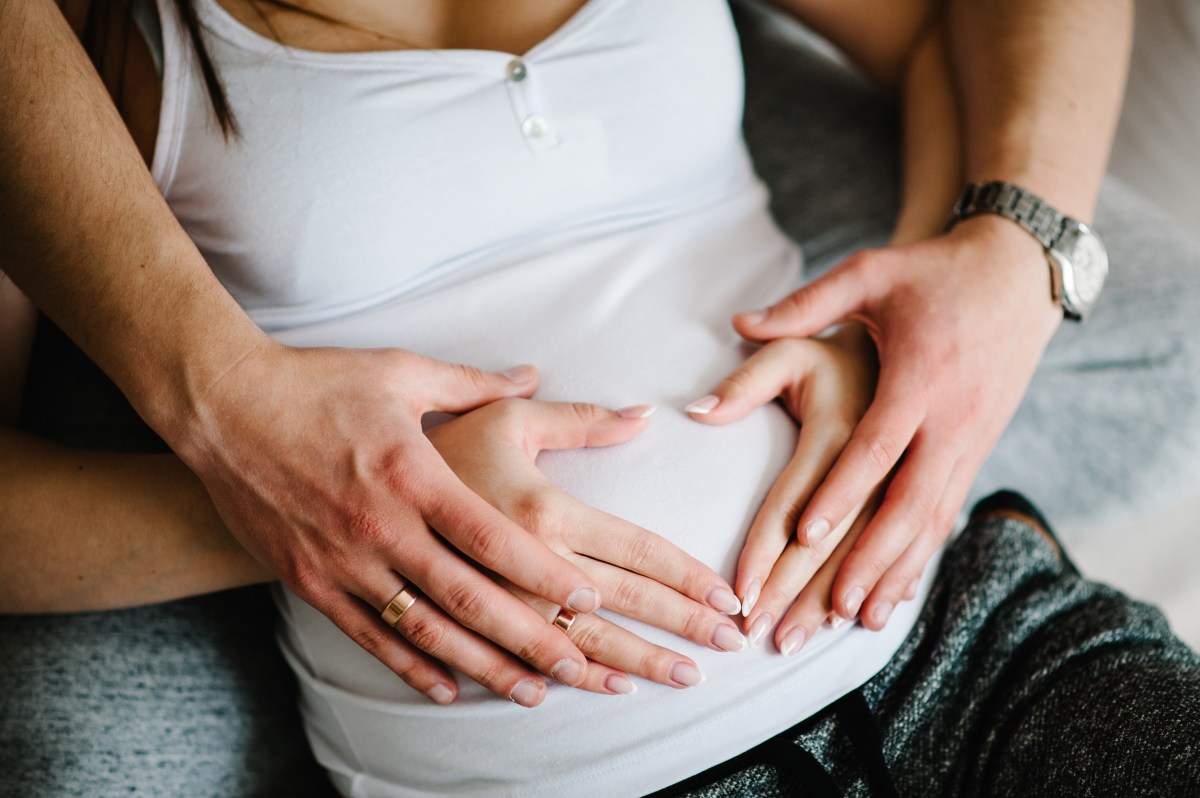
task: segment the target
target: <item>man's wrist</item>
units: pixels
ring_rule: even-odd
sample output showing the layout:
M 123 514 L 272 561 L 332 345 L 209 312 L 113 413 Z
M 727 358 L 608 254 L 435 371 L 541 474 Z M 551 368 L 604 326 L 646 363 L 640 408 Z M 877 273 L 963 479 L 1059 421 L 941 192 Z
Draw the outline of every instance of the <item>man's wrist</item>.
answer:
M 1042 308 L 1047 318 L 1059 322 L 1063 319 L 1061 306 L 1052 296 L 1052 277 L 1045 251 L 1038 240 L 1014 222 L 994 214 L 982 214 L 961 220 L 947 235 L 953 238 L 972 241 L 1004 268 L 1011 272 L 1011 282 L 1028 288 L 1034 307 Z

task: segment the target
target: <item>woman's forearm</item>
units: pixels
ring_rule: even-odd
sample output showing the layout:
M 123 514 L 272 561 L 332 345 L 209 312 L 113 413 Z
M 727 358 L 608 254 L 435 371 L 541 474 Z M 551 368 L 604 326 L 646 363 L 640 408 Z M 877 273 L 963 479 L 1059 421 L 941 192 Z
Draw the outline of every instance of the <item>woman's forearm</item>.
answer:
M 101 82 L 53 0 L 0 0 L 0 157 L 0 266 L 43 312 L 50 316 L 119 384 L 142 415 L 173 444 L 179 443 L 196 399 L 246 353 L 266 340 L 222 287 L 169 210 Z
M 903 245 L 940 233 L 963 186 L 963 154 L 960 114 L 954 93 L 942 26 L 934 25 L 926 30 L 917 41 L 907 61 L 900 84 L 903 133 L 901 206 L 892 236 L 892 244 Z
M 158 602 L 270 580 L 269 573 L 228 534 L 199 480 L 175 456 L 118 454 L 69 449 L 5 427 L 0 430 L 0 548 L 0 613 L 27 613 L 99 610 Z

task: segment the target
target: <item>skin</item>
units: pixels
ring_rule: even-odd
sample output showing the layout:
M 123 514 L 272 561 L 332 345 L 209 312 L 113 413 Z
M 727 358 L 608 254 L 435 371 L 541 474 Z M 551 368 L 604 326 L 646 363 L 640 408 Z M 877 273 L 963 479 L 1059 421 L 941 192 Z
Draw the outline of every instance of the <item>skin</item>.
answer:
M 748 340 L 811 336 L 839 321 L 854 320 L 866 326 L 879 351 L 880 375 L 875 398 L 836 462 L 797 518 L 797 535 L 804 544 L 817 545 L 818 533 L 840 528 L 891 476 L 879 509 L 843 561 L 832 586 L 834 610 L 843 618 L 860 618 L 869 628 L 879 628 L 947 534 L 978 470 L 1015 411 L 1044 350 L 1063 316 L 1049 298 L 1046 258 L 1038 244 L 1019 227 L 999 217 L 985 216 L 963 222 L 948 233 L 859 254 L 770 308 L 737 316 L 735 326 Z M 1066 213 L 1086 221 L 1091 219 L 1115 126 L 1130 48 L 1132 7 L 1128 1 L 1096 5 L 1074 0 L 1053 3 L 950 1 L 940 13 L 964 133 L 963 174 L 969 182 L 1003 179 L 1025 186 Z
M 395 591 L 397 572 L 413 580 L 448 617 L 437 655 L 509 696 L 523 682 L 545 689 L 536 672 L 503 653 L 505 648 L 547 674 L 573 662 L 583 684 L 590 670 L 583 652 L 545 624 L 546 617 L 441 547 L 430 526 L 465 555 L 550 607 L 582 595 L 589 610 L 601 596 L 592 578 L 468 488 L 418 427 L 427 410 L 459 412 L 532 393 L 537 381 L 528 370 L 511 379 L 396 351 L 289 350 L 264 337 L 228 297 L 168 212 L 111 103 L 51 3 L 0 1 L 0 53 L 34 69 L 0 70 L 0 135 L 18 143 L 0 158 L 0 177 L 16 188 L 0 206 L 0 266 L 108 372 L 199 479 L 225 525 L 244 548 L 419 690 L 454 684 L 433 659 L 379 625 L 376 612 Z M 1025 236 L 992 219 L 974 220 L 947 236 L 930 237 L 930 219 L 945 212 L 943 183 L 909 179 L 895 248 L 859 256 L 763 315 L 739 317 L 736 328 L 752 341 L 807 337 L 843 318 L 859 319 L 878 349 L 882 369 L 878 394 L 798 521 L 803 544 L 817 517 L 848 533 L 823 562 L 837 565 L 830 608 L 855 618 L 854 587 L 869 593 L 863 622 L 878 627 L 876 610 L 901 594 L 942 538 L 974 472 L 1008 419 L 1058 318 L 1045 294 L 1045 260 Z M 1097 31 L 1121 45 L 1121 20 L 1108 13 L 1088 15 L 1040 59 L 997 39 L 970 4 L 954 3 L 938 19 L 951 43 L 968 143 L 961 173 L 1022 182 L 1069 212 L 1088 199 L 1088 156 L 1107 149 L 1103 126 L 1085 131 L 1100 147 L 1072 146 L 1087 174 L 1045 165 L 1060 153 L 1047 145 L 1061 100 L 1044 76 L 1067 74 L 1086 91 L 1075 102 L 1070 134 L 1105 116 L 1112 63 L 1099 71 L 1101 88 L 1090 88 L 1086 52 Z M 915 3 L 910 25 L 893 24 L 876 3 L 845 4 L 858 22 L 839 26 L 829 3 L 789 3 L 862 60 L 868 72 L 902 87 L 940 59 L 905 56 L 927 48 L 928 6 Z M 462 5 L 443 3 L 413 28 L 389 28 L 376 47 L 407 39 L 425 46 L 472 46 L 521 52 L 561 24 L 579 4 L 527 4 L 546 11 L 489 42 L 463 24 Z M 1011 4 L 991 9 L 1023 36 L 1056 22 L 1063 10 Z M 314 50 L 348 47 L 346 30 L 321 41 L 312 23 L 277 18 Z M 904 451 L 909 453 L 869 524 L 855 522 Z M 995 353 L 996 327 L 1011 328 L 1014 319 L 1031 318 L 1029 336 Z M 361 2 L 338 12 L 366 28 L 385 5 Z M 988 59 L 1005 58 L 1016 78 L 1000 87 L 988 85 Z M 907 175 L 938 160 L 909 139 Z M 938 117 L 907 91 L 906 120 Z M 1010 260 L 1017 268 L 963 271 L 961 262 Z M 142 311 L 144 307 L 172 307 L 171 324 Z M 110 230 L 105 240 L 81 242 L 78 230 Z M 888 29 L 903 32 L 894 47 L 875 39 Z M 985 431 L 969 453 L 961 450 L 979 424 Z M 378 441 L 379 419 L 389 419 L 390 435 Z M 283 399 L 303 393 L 313 398 L 299 407 Z M 68 196 L 51 189 L 65 182 L 78 188 Z M 317 496 L 298 509 L 288 496 Z M 449 584 L 435 584 L 448 569 L 458 577 Z M 77 159 L 83 140 L 94 157 Z M 964 351 L 971 379 L 960 379 Z M 278 428 L 298 431 L 280 441 Z M 67 92 L 78 105 L 57 102 Z
M 363 352 L 287 349 L 256 328 L 215 278 L 168 209 L 112 103 L 58 9 L 48 0 L 0 3 L 0 52 L 11 67 L 0 69 L 0 137 L 12 144 L 0 151 L 0 179 L 11 188 L 0 201 L 0 267 L 40 309 L 54 319 L 119 385 L 135 407 L 199 478 L 234 537 L 277 576 L 402 676 L 428 689 L 433 683 L 452 684 L 448 673 L 400 636 L 380 627 L 376 611 L 389 599 L 390 567 L 432 587 L 427 596 L 461 622 L 454 635 L 464 653 L 476 634 L 495 642 L 487 668 L 511 689 L 572 662 L 582 675 L 587 658 L 532 609 L 443 546 L 431 528 L 469 559 L 547 600 L 586 612 L 599 606 L 600 594 L 583 574 L 463 486 L 425 438 L 418 421 L 428 411 L 462 412 L 504 397 L 528 395 L 537 385 L 532 370 L 518 372 L 515 379 L 394 350 Z M 365 586 L 356 575 L 383 571 L 384 581 Z M 321 557 L 333 549 L 347 555 L 333 567 Z M 432 585 L 431 573 L 456 573 L 456 579 Z M 280 441 L 279 428 L 295 429 L 295 435 Z M 144 312 L 146 308 L 171 308 L 170 314 Z M 275 392 L 265 397 L 255 387 L 266 385 Z M 292 496 L 313 496 L 298 507 Z M 304 395 L 305 404 L 279 400 Z
M 746 615 L 744 627 L 752 643 L 759 644 L 771 630 L 777 649 L 794 656 L 834 612 L 830 590 L 842 564 L 853 555 L 864 530 L 878 508 L 884 484 L 862 499 L 821 542 L 808 546 L 797 533 L 797 520 L 848 444 L 872 399 L 875 383 L 875 347 L 858 324 L 856 334 L 839 333 L 841 354 L 858 356 L 836 360 L 813 377 L 830 382 L 846 400 L 826 411 L 804 404 L 806 385 L 799 377 L 812 367 L 810 354 L 792 347 L 798 357 L 789 376 L 772 372 L 753 358 L 719 385 L 709 395 L 719 403 L 707 412 L 693 412 L 693 419 L 706 424 L 731 424 L 764 402 L 778 398 L 802 426 L 796 453 L 757 513 L 740 559 L 735 585 Z M 949 73 L 943 25 L 933 4 L 887 4 L 881 8 L 870 2 L 858 4 L 863 41 L 840 42 L 846 52 L 862 56 L 859 66 L 882 83 L 897 87 L 903 112 L 903 179 L 900 210 L 890 243 L 897 247 L 939 235 L 962 185 L 962 147 L 958 105 Z M 846 25 L 840 5 L 792 2 L 791 10 L 807 15 L 827 37 L 844 36 L 857 29 Z M 916 593 L 911 579 L 878 617 L 862 619 L 867 627 L 882 628 L 895 603 Z M 907 47 L 880 44 L 896 33 L 912 38 Z

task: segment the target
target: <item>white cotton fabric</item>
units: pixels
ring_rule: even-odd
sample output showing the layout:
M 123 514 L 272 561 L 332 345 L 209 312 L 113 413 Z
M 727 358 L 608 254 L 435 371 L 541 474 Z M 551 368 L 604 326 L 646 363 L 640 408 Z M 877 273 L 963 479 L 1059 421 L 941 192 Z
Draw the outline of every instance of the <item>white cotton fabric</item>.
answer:
M 550 478 L 579 499 L 666 536 L 731 580 L 748 523 L 795 446 L 796 425 L 774 404 L 725 429 L 701 426 L 681 412 L 747 355 L 728 322 L 734 312 L 764 305 L 799 284 L 800 254 L 772 222 L 740 137 L 742 72 L 735 34 L 723 0 L 591 0 L 558 32 L 524 56 L 525 80 L 510 80 L 512 55 L 484 50 L 329 54 L 286 49 L 242 27 L 211 0 L 196 0 L 241 129 L 241 138 L 226 144 L 216 127 L 168 1 L 164 2 L 165 92 L 154 174 L 173 208 L 222 281 L 258 323 L 292 346 L 394 346 L 495 370 L 530 361 L 541 368 L 540 399 L 586 401 L 614 407 L 646 402 L 663 406 L 642 436 L 618 447 L 544 454 L 538 462 Z M 628 620 L 616 619 L 645 638 L 695 658 L 708 681 L 687 691 L 641 682 L 635 695 L 609 698 L 553 685 L 542 707 L 531 711 L 497 698 L 462 676 L 457 703 L 441 708 L 413 691 L 295 596 L 281 590 L 281 644 L 300 681 L 303 715 L 316 755 L 345 793 L 353 796 L 619 795 L 649 792 L 717 764 L 791 726 L 866 681 L 890 659 L 911 627 L 928 583 L 916 601 L 901 605 L 883 634 L 852 627 L 821 631 L 796 659 L 784 659 L 771 645 L 731 654 L 715 652 Z

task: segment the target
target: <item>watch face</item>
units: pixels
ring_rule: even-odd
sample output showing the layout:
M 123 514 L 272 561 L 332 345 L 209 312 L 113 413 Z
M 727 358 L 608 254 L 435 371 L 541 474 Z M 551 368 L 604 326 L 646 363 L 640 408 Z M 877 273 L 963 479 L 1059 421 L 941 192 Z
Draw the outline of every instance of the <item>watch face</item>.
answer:
M 1108 271 L 1108 260 L 1105 248 L 1099 238 L 1085 226 L 1080 224 L 1069 232 L 1064 241 L 1063 253 L 1070 262 L 1069 275 L 1064 274 L 1064 291 L 1071 302 L 1079 306 L 1080 312 L 1086 312 L 1096 301 L 1104 284 Z

